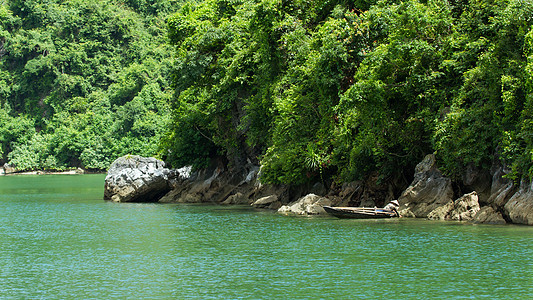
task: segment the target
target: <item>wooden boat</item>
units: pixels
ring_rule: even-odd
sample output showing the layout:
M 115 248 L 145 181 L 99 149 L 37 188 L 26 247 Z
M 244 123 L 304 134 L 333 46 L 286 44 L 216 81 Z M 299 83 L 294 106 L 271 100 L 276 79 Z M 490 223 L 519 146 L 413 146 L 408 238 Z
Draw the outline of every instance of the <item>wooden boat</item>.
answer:
M 391 218 L 398 217 L 398 214 L 390 210 L 386 210 L 382 208 L 374 208 L 352 207 L 337 207 L 323 206 L 324 210 L 328 213 L 336 217 L 341 218 L 364 219 L 370 219 Z

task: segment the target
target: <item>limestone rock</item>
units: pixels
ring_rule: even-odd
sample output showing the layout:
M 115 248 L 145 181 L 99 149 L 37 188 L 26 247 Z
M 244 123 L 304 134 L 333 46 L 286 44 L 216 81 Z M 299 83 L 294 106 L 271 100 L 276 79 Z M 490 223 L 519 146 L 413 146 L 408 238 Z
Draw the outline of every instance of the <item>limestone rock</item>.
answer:
M 339 193 L 339 196 L 349 201 L 353 198 L 351 197 L 357 196 L 362 193 L 363 188 L 364 189 L 363 185 L 364 185 L 362 181 L 356 181 L 354 182 L 344 183 Z
M 234 169 L 229 170 L 225 164 L 215 160 L 212 165 L 207 168 L 199 170 L 191 170 L 190 166 L 189 168 L 174 170 L 180 174 L 178 179 L 171 181 L 172 190 L 159 200 L 159 202 L 166 203 L 209 203 L 232 204 L 250 204 L 251 199 L 257 199 L 267 195 L 277 194 L 275 191 L 265 194 L 258 195 L 255 191 L 254 187 L 257 181 L 258 166 L 251 164 Z
M 9 174 L 13 174 L 19 172 L 19 170 L 14 166 L 10 165 L 6 163 L 6 165 L 5 163 L 3 167 L 4 173 L 5 175 Z
M 464 221 L 468 221 L 473 220 L 475 215 L 480 209 L 479 200 L 477 192 L 472 192 L 464 195 L 460 198 L 454 201 L 454 206 L 452 211 L 450 212 L 449 217 L 452 220 Z
M 324 214 L 326 213 L 322 206 L 331 205 L 332 201 L 326 198 L 318 196 L 314 194 L 309 194 L 292 203 L 288 205 L 282 206 L 277 212 L 284 213 L 289 213 L 301 215 L 313 215 Z
M 310 191 L 311 194 L 319 195 L 323 196 L 326 195 L 327 191 L 327 190 L 323 184 L 321 183 L 317 183 L 315 184 L 314 184 Z
M 128 155 L 128 156 L 121 157 L 114 161 L 110 167 L 107 175 L 105 181 L 104 199 L 119 202 L 153 202 L 157 201 L 170 190 L 169 177 L 172 177 L 169 169 L 165 168 L 165 163 L 154 158 L 147 158 L 139 156 Z
M 509 200 L 504 207 L 504 212 L 507 216 L 513 223 L 522 224 L 533 225 L 533 182 L 529 183 L 523 180 L 519 189 Z
M 359 206 L 364 207 L 375 207 L 376 205 L 375 201 L 371 199 L 365 198 L 361 200 L 361 202 Z
M 506 224 L 506 222 L 503 217 L 502 214 L 493 209 L 491 206 L 484 206 L 486 207 L 482 207 L 474 217 L 474 223 L 495 224 Z
M 260 166 L 250 165 L 246 176 L 239 184 L 239 186 L 244 184 L 248 184 L 253 182 L 255 185 L 255 182 L 259 173 L 260 168 L 258 167 Z
M 489 205 L 493 205 L 496 207 L 504 207 L 504 206 L 514 194 L 516 189 L 514 183 L 511 181 L 506 184 L 499 186 L 499 189 L 495 190 L 493 190 L 487 202 Z
M 454 209 L 454 203 L 455 202 L 451 201 L 443 205 L 438 207 L 434 209 L 429 213 L 428 214 L 427 218 L 431 220 L 446 220 L 450 212 Z
M 255 203 L 251 204 L 256 207 L 260 207 L 268 205 L 279 200 L 277 195 L 271 195 L 269 196 L 263 197 L 253 202 Z
M 478 198 L 479 203 L 487 204 L 487 199 L 492 195 L 491 190 L 493 177 L 491 176 L 491 172 L 486 169 L 475 168 L 473 164 L 469 164 L 466 169 L 462 177 L 462 182 L 465 188 L 470 191 L 476 191 Z
M 443 205 L 432 210 L 428 215 L 428 219 L 435 220 L 449 220 L 466 221 L 473 220 L 475 215 L 480 209 L 478 200 L 478 196 L 476 192 L 472 192 L 464 195 L 460 198 L 454 201 L 450 201 L 444 205 Z
M 281 207 L 281 204 L 277 195 L 271 195 L 269 196 L 263 197 L 259 199 L 252 203 L 252 206 L 256 208 L 262 208 L 277 209 Z
M 508 174 L 512 171 L 506 167 L 500 161 L 496 160 L 493 164 L 493 165 L 491 169 L 492 178 L 491 189 L 491 194 L 493 194 L 499 190 L 504 186 L 506 186 L 510 183 L 512 183 L 513 182 L 504 176 Z
M 230 205 L 231 204 L 249 204 L 249 200 L 246 196 L 239 192 L 236 192 L 238 193 L 229 196 L 222 204 Z
M 493 164 L 491 171 L 492 178 L 490 194 L 486 202 L 480 199 L 480 204 L 487 206 L 495 207 L 503 209 L 504 206 L 517 190 L 516 185 L 512 181 L 504 176 L 511 171 L 506 169 L 504 165 L 500 164 L 502 163 L 498 161 Z
M 424 160 L 417 165 L 415 171 L 415 176 L 411 184 L 402 194 L 399 199 L 401 206 L 399 210 L 400 215 L 405 216 L 412 216 L 422 218 L 426 218 L 432 211 L 453 201 L 453 192 L 451 180 L 443 176 L 436 166 L 436 160 L 434 154 L 425 156 Z

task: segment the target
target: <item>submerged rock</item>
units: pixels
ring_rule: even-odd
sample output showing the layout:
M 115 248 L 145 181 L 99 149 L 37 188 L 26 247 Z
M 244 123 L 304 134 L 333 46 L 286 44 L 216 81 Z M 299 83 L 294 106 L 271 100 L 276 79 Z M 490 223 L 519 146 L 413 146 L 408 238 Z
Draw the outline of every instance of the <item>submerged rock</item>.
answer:
M 149 158 L 133 155 L 127 155 L 119 158 L 112 163 L 105 179 L 104 199 L 119 202 L 156 202 L 171 189 L 169 182 L 171 175 L 171 171 L 165 167 L 165 162 L 153 158 Z
M 324 214 L 326 213 L 322 206 L 332 205 L 332 201 L 326 198 L 318 196 L 314 194 L 309 194 L 288 205 L 282 206 L 277 212 L 284 213 L 289 213 L 301 215 L 313 215 Z

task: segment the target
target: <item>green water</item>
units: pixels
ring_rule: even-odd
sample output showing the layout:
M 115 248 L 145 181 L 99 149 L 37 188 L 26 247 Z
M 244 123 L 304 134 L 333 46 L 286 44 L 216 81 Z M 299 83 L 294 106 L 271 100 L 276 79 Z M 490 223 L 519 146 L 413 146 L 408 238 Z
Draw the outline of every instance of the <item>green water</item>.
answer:
M 461 298 L 514 299 L 533 299 L 533 226 L 490 226 L 406 219 L 392 220 L 342 220 L 326 217 L 288 217 L 244 207 L 197 205 L 117 204 L 102 201 L 104 175 L 15 176 L 0 177 L 0 299 L 385 299 L 457 299 Z

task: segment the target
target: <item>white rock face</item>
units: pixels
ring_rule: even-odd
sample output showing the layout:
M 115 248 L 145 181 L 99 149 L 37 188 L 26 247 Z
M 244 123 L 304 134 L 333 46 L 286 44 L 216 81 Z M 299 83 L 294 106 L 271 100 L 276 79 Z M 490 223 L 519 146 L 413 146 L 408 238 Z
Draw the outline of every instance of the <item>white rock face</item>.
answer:
M 117 159 L 111 166 L 106 177 L 105 182 L 104 199 L 119 202 L 156 202 L 170 190 L 169 179 L 171 175 L 171 171 L 165 167 L 164 162 L 153 158 L 148 158 L 137 156 L 128 155 Z
M 332 201 L 326 198 L 318 196 L 314 194 L 309 194 L 304 197 L 300 198 L 299 200 L 288 205 L 283 206 L 277 211 L 280 213 L 289 213 L 301 215 L 313 215 L 324 214 L 326 213 L 322 206 L 327 206 L 331 205 Z

